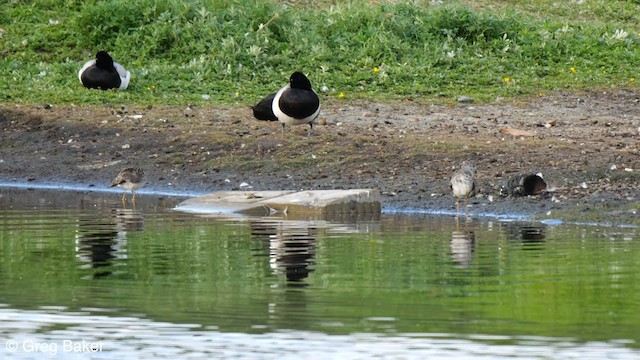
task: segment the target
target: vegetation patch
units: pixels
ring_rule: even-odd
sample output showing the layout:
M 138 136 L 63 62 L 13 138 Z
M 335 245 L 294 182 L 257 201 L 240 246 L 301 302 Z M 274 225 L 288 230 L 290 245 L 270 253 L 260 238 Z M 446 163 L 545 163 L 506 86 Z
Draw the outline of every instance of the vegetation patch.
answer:
M 423 101 L 454 101 L 460 95 L 468 95 L 482 101 L 491 101 L 498 97 L 514 98 L 540 94 L 558 89 L 637 88 L 640 38 L 640 3 L 633 1 L 556 2 L 541 0 L 507 6 L 495 1 L 451 2 L 412 1 L 404 2 L 355 0 L 336 4 L 325 0 L 310 5 L 306 2 L 197 0 L 186 2 L 176 0 L 40 1 L 8 1 L 0 15 L 1 56 L 0 61 L 0 101 L 39 103 L 198 104 L 249 104 L 283 85 L 295 69 L 307 73 L 315 87 L 325 98 L 356 99 L 415 99 Z M 133 74 L 132 83 L 126 92 L 89 90 L 83 89 L 77 78 L 77 72 L 84 62 L 93 57 L 98 50 L 106 50 Z

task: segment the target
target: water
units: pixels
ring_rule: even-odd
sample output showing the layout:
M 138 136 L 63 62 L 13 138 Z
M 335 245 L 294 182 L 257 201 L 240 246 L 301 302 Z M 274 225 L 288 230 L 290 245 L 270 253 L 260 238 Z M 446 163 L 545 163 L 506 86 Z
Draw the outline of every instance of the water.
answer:
M 476 220 L 456 224 L 452 217 L 395 214 L 356 222 L 295 221 L 279 218 L 243 220 L 206 217 L 172 210 L 183 198 L 140 195 L 135 208 L 122 206 L 118 194 L 0 189 L 0 359 L 78 358 L 115 359 L 153 358 L 368 359 L 372 358 L 435 359 L 445 358 L 590 359 L 631 359 L 640 358 L 640 229 L 575 225 L 547 225 L 535 222 Z

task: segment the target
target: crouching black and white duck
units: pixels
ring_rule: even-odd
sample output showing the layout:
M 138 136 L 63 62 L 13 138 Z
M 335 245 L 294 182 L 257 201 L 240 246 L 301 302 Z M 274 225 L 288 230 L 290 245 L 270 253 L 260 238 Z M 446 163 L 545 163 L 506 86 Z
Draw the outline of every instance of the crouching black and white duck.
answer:
M 96 54 L 96 58 L 85 63 L 78 73 L 78 77 L 82 84 L 87 88 L 92 88 L 105 90 L 114 89 L 124 90 L 128 87 L 131 76 L 130 72 L 125 70 L 123 66 L 113 61 L 112 57 L 105 51 L 100 51 Z

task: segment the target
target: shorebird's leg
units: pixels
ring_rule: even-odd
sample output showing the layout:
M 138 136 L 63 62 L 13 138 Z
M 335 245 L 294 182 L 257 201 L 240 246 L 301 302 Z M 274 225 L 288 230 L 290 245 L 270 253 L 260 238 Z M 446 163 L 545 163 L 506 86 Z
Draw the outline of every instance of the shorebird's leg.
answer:
M 124 203 L 126 203 L 126 192 L 127 191 L 123 192 L 122 201 Z
M 132 190 L 132 202 L 135 202 L 136 195 L 134 190 Z
M 282 133 L 284 136 L 285 130 L 285 123 L 282 123 Z
M 464 201 L 465 205 L 464 204 L 465 208 L 465 217 L 467 217 L 468 213 L 468 197 L 465 197 Z
M 456 217 L 458 216 L 459 210 L 460 200 L 457 196 L 456 198 Z
M 311 121 L 309 124 L 310 127 L 308 133 L 308 137 L 311 137 L 312 136 L 314 132 L 313 131 L 313 124 Z

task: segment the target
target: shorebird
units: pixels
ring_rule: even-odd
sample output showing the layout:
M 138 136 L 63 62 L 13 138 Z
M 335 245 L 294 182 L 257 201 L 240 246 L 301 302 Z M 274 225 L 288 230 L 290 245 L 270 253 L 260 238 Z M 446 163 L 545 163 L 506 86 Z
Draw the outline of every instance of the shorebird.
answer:
M 137 167 L 133 168 L 127 168 L 120 171 L 117 175 L 115 179 L 111 181 L 110 187 L 118 186 L 125 190 L 123 194 L 122 199 L 123 203 L 127 202 L 126 201 L 126 191 L 131 189 L 132 195 L 132 202 L 136 203 L 135 202 L 135 190 L 136 190 L 144 186 L 146 179 L 144 172 L 141 168 Z
M 475 190 L 475 185 L 474 174 L 475 170 L 471 163 L 464 161 L 461 166 L 453 175 L 450 181 L 451 188 L 453 193 L 456 198 L 456 216 L 458 215 L 460 203 L 460 198 L 464 197 L 465 205 L 465 215 L 467 212 L 468 198 Z
M 113 61 L 112 57 L 105 51 L 100 51 L 96 54 L 96 58 L 85 63 L 78 73 L 78 77 L 82 84 L 87 88 L 93 88 L 105 90 L 110 89 L 114 89 L 125 90 L 128 86 L 131 76 L 130 72 L 125 70 L 123 66 Z
M 283 134 L 286 125 L 293 125 L 310 124 L 309 135 L 313 133 L 313 122 L 317 117 L 320 111 L 320 103 L 318 95 L 312 88 L 311 82 L 303 73 L 296 71 L 290 77 L 289 84 L 281 88 L 274 96 L 272 103 L 272 112 L 282 125 L 282 130 Z M 269 96 L 261 101 L 268 101 Z

